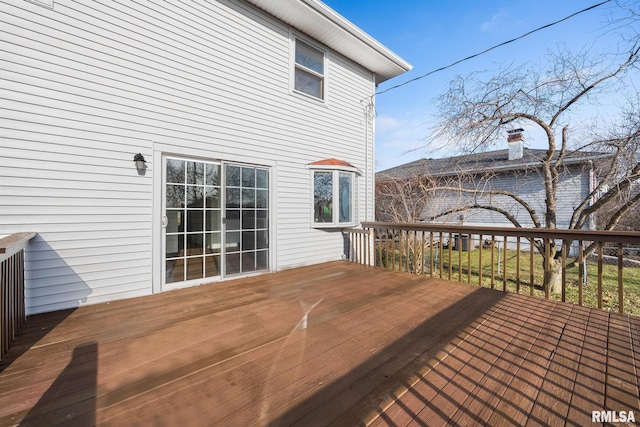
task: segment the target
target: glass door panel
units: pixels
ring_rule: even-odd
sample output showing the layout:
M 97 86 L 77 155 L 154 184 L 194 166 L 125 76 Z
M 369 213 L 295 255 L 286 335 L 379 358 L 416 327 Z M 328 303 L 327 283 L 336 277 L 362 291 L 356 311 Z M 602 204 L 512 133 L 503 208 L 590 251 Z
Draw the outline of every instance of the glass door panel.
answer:
M 230 275 L 268 269 L 269 248 L 268 241 L 268 214 L 268 169 L 247 166 L 225 165 L 226 190 L 225 211 L 225 273 Z
M 219 179 L 221 164 L 172 158 L 166 158 L 165 169 L 165 278 L 166 284 L 217 276 L 221 274 L 220 266 L 222 222 L 220 203 L 221 188 Z

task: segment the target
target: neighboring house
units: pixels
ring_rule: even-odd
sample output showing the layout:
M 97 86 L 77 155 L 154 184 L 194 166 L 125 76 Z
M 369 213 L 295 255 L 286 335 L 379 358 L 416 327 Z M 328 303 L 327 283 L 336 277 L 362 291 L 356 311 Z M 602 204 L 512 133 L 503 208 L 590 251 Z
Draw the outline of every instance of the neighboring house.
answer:
M 377 85 L 410 69 L 410 65 L 318 0 L 222 0 L 206 2 L 113 2 L 60 0 L 0 1 L 0 236 L 22 231 L 38 232 L 26 254 L 26 306 L 30 314 L 143 295 L 245 275 L 341 259 L 343 242 L 339 229 L 373 219 L 374 139 L 371 101 Z
M 404 180 L 425 177 L 429 179 L 428 187 L 435 190 L 427 197 L 421 221 L 454 223 L 460 225 L 509 227 L 514 225 L 501 213 L 485 209 L 470 209 L 461 211 L 457 209 L 475 204 L 499 208 L 513 215 L 522 227 L 535 227 L 531 217 L 526 209 L 512 198 L 504 195 L 482 193 L 491 190 L 505 190 L 518 196 L 535 210 L 543 227 L 545 226 L 545 193 L 541 162 L 547 150 L 524 148 L 522 138 L 515 139 L 510 138 L 509 149 L 438 159 L 423 159 L 378 172 L 375 177 L 379 184 L 392 180 Z M 589 198 L 597 183 L 597 167 L 612 156 L 604 153 L 573 151 L 563 160 L 557 190 L 557 228 L 568 228 L 575 209 L 584 200 Z M 456 187 L 479 191 L 475 194 L 456 191 Z M 593 228 L 593 218 L 588 226 Z M 446 186 L 447 190 L 436 190 Z

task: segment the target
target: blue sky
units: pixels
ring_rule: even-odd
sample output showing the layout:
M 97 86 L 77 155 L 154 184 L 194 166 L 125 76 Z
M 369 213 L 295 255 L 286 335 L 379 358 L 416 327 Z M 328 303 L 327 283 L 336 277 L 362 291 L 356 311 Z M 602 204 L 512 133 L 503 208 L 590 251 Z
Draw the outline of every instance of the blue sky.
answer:
M 413 70 L 379 85 L 379 91 L 401 83 L 518 36 L 600 2 L 600 0 L 536 0 L 473 0 L 323 0 L 327 5 L 355 24 L 413 65 Z M 449 151 L 433 151 L 424 147 L 429 128 L 434 124 L 434 99 L 447 89 L 449 82 L 457 75 L 465 76 L 474 71 L 490 71 L 512 63 L 516 65 L 529 61 L 544 63 L 547 51 L 563 43 L 573 51 L 584 49 L 610 51 L 617 49 L 618 35 L 604 29 L 611 15 L 621 15 L 613 1 L 483 55 L 376 97 L 376 170 L 378 171 L 424 157 L 441 157 L 456 153 Z M 532 133 L 525 146 L 541 149 L 543 141 Z

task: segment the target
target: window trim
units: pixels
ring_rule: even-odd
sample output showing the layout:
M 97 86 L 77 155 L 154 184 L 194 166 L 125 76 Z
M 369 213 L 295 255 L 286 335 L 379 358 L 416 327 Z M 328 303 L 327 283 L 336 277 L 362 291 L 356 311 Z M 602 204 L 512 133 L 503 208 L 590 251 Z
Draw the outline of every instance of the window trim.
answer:
M 306 38 L 300 36 L 291 32 L 290 39 L 291 46 L 290 61 L 291 65 L 290 68 L 291 72 L 290 79 L 290 92 L 298 96 L 302 96 L 308 99 L 321 103 L 326 104 L 328 99 L 328 74 L 329 56 L 328 51 L 324 48 Z M 323 55 L 323 73 L 321 74 L 304 66 L 304 65 L 296 63 L 296 49 L 298 40 L 312 48 L 320 51 Z M 322 96 L 318 97 L 295 88 L 296 72 L 299 69 L 314 76 L 322 78 L 321 83 Z
M 311 202 L 310 211 L 312 228 L 334 228 L 353 227 L 358 224 L 357 207 L 357 176 L 360 175 L 359 170 L 356 168 L 339 165 L 307 165 L 310 171 L 311 189 Z M 332 222 L 315 222 L 315 175 L 317 172 L 332 173 L 332 204 L 334 207 L 332 213 Z M 351 176 L 351 221 L 345 222 L 340 222 L 340 174 L 346 173 Z

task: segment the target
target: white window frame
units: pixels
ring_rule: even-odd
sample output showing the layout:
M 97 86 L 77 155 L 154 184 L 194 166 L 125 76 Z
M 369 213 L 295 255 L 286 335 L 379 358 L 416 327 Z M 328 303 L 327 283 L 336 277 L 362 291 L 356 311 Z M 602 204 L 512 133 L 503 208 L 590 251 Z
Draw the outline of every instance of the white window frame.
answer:
M 334 228 L 353 227 L 358 224 L 357 205 L 357 178 L 360 172 L 355 168 L 351 168 L 344 166 L 318 165 L 311 165 L 307 167 L 311 170 L 310 180 L 311 178 L 311 205 L 310 210 L 312 228 Z M 332 174 L 332 220 L 329 222 L 316 222 L 315 213 L 315 174 L 319 172 Z M 346 222 L 340 222 L 340 174 L 348 173 L 351 177 L 351 220 Z
M 291 68 L 290 85 L 291 93 L 296 95 L 303 96 L 309 99 L 323 104 L 327 102 L 328 88 L 328 67 L 329 63 L 327 50 L 310 41 L 307 39 L 291 33 L 290 40 L 291 44 L 290 55 Z M 302 65 L 296 62 L 296 52 L 297 40 L 317 50 L 323 54 L 323 73 L 321 74 Z M 321 78 L 322 90 L 321 98 L 295 88 L 296 70 L 299 69 L 315 76 Z

